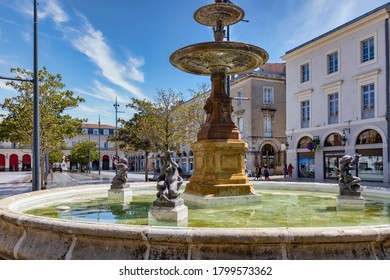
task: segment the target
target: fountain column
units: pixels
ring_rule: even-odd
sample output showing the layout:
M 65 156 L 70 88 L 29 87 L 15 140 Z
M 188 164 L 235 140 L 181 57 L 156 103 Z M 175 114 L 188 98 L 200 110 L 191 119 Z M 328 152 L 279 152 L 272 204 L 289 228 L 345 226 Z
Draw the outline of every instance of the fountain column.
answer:
M 183 71 L 195 74 L 211 76 L 212 87 L 210 96 L 206 101 L 204 108 L 206 115 L 206 119 L 197 136 L 197 141 L 191 145 L 194 155 L 194 172 L 183 194 L 183 198 L 187 201 L 204 205 L 227 204 L 235 204 L 261 201 L 261 196 L 254 192 L 253 185 L 249 183 L 245 170 L 245 152 L 248 146 L 240 137 L 240 133 L 231 116 L 233 109 L 231 100 L 226 91 L 226 79 L 227 75 L 242 73 L 256 68 L 265 63 L 268 58 L 268 53 L 261 48 L 251 45 L 237 42 L 223 41 L 224 35 L 224 26 L 235 24 L 244 17 L 244 11 L 236 5 L 227 3 L 217 3 L 204 6 L 197 10 L 194 15 L 195 20 L 204 25 L 213 27 L 215 41 L 191 45 L 178 50 L 170 56 L 170 60 L 173 65 Z

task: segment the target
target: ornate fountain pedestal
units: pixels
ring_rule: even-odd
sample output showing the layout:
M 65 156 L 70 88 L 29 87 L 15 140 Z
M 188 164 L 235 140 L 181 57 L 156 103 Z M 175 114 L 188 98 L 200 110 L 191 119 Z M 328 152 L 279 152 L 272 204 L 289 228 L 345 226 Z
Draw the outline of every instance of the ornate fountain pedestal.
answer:
M 217 2 L 200 8 L 194 14 L 195 20 L 201 24 L 213 27 L 215 41 L 196 44 L 182 48 L 173 53 L 170 58 L 171 64 L 183 71 L 194 74 L 211 76 L 212 86 L 211 93 L 204 106 L 204 110 L 206 114 L 206 119 L 197 136 L 197 141 L 191 147 L 194 153 L 194 172 L 183 194 L 183 198 L 188 202 L 204 205 L 233 204 L 244 204 L 250 202 L 261 202 L 261 196 L 256 194 L 246 175 L 244 157 L 247 144 L 240 139 L 240 133 L 231 116 L 233 109 L 231 99 L 226 92 L 226 75 L 239 74 L 257 68 L 266 62 L 269 54 L 261 48 L 248 44 L 237 42 L 224 41 L 224 27 L 239 22 L 244 16 L 244 11 L 234 4 Z
M 114 177 L 112 182 L 111 187 L 108 191 L 108 201 L 110 202 L 126 204 L 132 201 L 132 190 L 129 183 L 127 183 L 127 166 L 128 162 L 125 158 L 119 159 L 121 160 L 115 159 L 114 162 L 115 165 L 118 170 L 118 172 Z
M 184 205 L 184 199 L 178 198 L 173 200 L 165 201 L 154 201 L 148 212 L 148 224 L 151 226 L 163 225 L 165 226 L 169 225 L 178 226 L 188 226 L 188 207 Z
M 179 189 L 183 182 L 183 181 L 179 174 L 178 165 L 173 158 L 173 152 L 167 150 L 160 158 L 162 164 L 161 167 L 161 174 L 158 179 L 156 187 L 158 191 L 156 200 L 152 204 L 148 213 L 148 225 L 164 225 L 183 226 L 187 226 L 188 222 L 188 207 L 184 205 L 184 201 L 180 196 Z
M 350 196 L 341 195 L 337 196 L 337 211 L 342 211 L 347 210 L 345 211 L 354 210 L 364 210 L 365 207 L 364 198 L 360 196 Z
M 113 202 L 118 202 L 126 204 L 132 201 L 132 189 L 131 189 L 129 184 L 127 184 L 129 185 L 122 189 L 112 189 L 112 188 L 108 190 L 108 201 Z
M 206 140 L 194 142 L 191 147 L 194 152 L 194 172 L 189 183 L 187 184 L 186 189 L 182 196 L 187 201 L 203 205 L 216 205 L 239 204 L 244 204 L 252 202 L 261 202 L 262 197 L 254 192 L 253 185 L 249 183 L 248 177 L 245 172 L 245 162 L 244 155 L 247 145 L 244 141 L 237 139 L 228 139 L 224 140 Z
M 360 155 L 356 154 L 352 156 L 348 155 L 343 156 L 340 161 L 339 173 L 339 188 L 340 194 L 337 198 L 337 211 L 350 210 L 364 210 L 365 204 L 364 199 L 361 195 L 362 189 L 360 185 L 361 178 L 354 176 L 352 176 L 351 172 L 354 168 L 358 162 Z

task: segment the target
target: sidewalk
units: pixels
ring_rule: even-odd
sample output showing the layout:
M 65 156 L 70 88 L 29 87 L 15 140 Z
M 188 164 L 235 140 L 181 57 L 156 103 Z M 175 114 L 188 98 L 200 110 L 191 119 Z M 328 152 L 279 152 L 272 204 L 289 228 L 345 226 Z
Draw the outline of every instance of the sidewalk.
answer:
M 338 184 L 338 180 L 336 179 L 323 179 L 319 180 L 310 178 L 286 178 L 285 179 L 283 175 L 272 175 L 274 176 L 270 176 L 270 181 L 285 182 L 301 182 L 308 183 L 312 182 L 316 183 L 333 184 Z M 390 183 L 376 182 L 367 181 L 363 181 L 360 183 L 362 187 L 379 189 L 378 188 L 388 189 L 389 192 L 390 190 Z M 260 181 L 254 180 L 254 177 L 249 177 L 250 182 L 267 182 L 263 179 L 259 180 Z
M 97 171 L 93 171 L 90 173 L 66 172 L 49 174 L 47 188 L 56 188 L 88 184 L 110 184 L 115 175 L 115 171 L 101 171 L 100 176 Z M 0 199 L 9 196 L 32 191 L 31 176 L 31 172 L 0 172 Z M 337 184 L 337 180 L 319 180 L 298 178 L 291 178 L 293 179 L 286 178 L 282 175 L 270 176 L 270 182 L 287 182 L 285 183 L 294 182 L 303 182 L 308 183 L 312 182 L 320 184 L 322 183 L 327 184 Z M 367 182 L 365 181 L 360 184 L 365 188 L 390 191 L 390 183 L 372 182 Z M 145 177 L 144 173 L 134 172 L 128 172 L 128 182 L 144 182 Z M 263 180 L 256 181 L 254 177 L 249 177 L 250 183 L 255 183 L 268 182 Z M 148 176 L 151 180 L 153 177 L 153 172 Z

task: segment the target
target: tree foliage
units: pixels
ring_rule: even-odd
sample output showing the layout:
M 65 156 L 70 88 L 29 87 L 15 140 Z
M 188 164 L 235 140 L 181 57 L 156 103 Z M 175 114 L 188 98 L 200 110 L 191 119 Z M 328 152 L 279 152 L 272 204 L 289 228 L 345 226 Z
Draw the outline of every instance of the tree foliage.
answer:
M 158 90 L 157 95 L 154 101 L 134 99 L 126 106 L 131 108 L 134 112 L 133 116 L 128 120 L 120 120 L 122 127 L 117 129 L 117 135 L 110 138 L 111 141 L 115 141 L 120 149 L 130 150 L 135 152 L 140 151 L 145 151 L 146 161 L 150 152 L 163 152 L 168 150 L 179 151 L 181 144 L 189 144 L 195 141 L 200 127 L 204 120 L 204 113 L 203 108 L 205 96 L 204 92 L 207 91 L 207 86 L 202 83 L 201 90 L 197 91 L 191 91 L 193 98 L 190 102 L 183 102 L 183 95 L 170 89 L 168 91 L 162 90 Z
M 72 148 L 68 157 L 68 159 L 72 161 L 73 162 L 79 163 L 84 166 L 87 166 L 89 162 L 91 162 L 99 159 L 99 156 L 96 143 L 85 140 L 75 144 Z
M 205 120 L 205 112 L 203 109 L 206 100 L 210 95 L 206 93 L 210 90 L 210 86 L 205 83 L 201 83 L 196 90 L 191 89 L 187 90 L 190 92 L 192 98 L 188 101 L 182 105 L 183 107 L 182 113 L 186 115 L 185 118 L 186 122 L 185 126 L 186 130 L 186 137 L 183 143 L 189 145 L 196 141 L 197 134 L 200 130 L 201 126 Z
M 39 110 L 40 126 L 40 165 L 43 167 L 44 158 L 46 154 L 60 148 L 64 142 L 64 138 L 71 138 L 77 135 L 78 130 L 83 120 L 78 118 L 72 117 L 65 111 L 77 107 L 80 102 L 84 102 L 84 98 L 75 97 L 72 91 L 65 89 L 65 84 L 62 83 L 62 78 L 60 74 L 54 75 L 50 74 L 45 67 L 38 71 Z M 27 82 L 12 81 L 5 83 L 20 93 L 19 95 L 6 99 L 0 108 L 8 113 L 1 115 L 3 119 L 0 125 L 0 140 L 18 143 L 22 148 L 33 147 L 33 83 Z M 15 74 L 17 78 L 27 80 L 33 80 L 33 72 L 31 71 L 19 68 L 12 68 L 11 72 Z

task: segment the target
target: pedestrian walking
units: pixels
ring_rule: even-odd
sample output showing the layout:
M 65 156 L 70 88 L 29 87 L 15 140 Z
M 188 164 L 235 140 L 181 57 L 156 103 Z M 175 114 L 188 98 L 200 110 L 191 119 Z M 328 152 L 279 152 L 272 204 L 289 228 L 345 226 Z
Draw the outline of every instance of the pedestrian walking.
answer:
M 294 168 L 291 163 L 290 163 L 288 167 L 288 174 L 289 178 L 292 178 L 292 173 Z
M 259 166 L 256 166 L 256 171 L 255 180 L 260 180 L 261 178 L 261 166 L 257 165 Z
M 264 167 L 264 179 L 266 180 L 270 180 L 269 175 L 269 169 L 267 165 Z
M 287 164 L 284 164 L 283 175 L 284 173 L 284 177 L 286 180 L 288 173 L 288 169 Z

